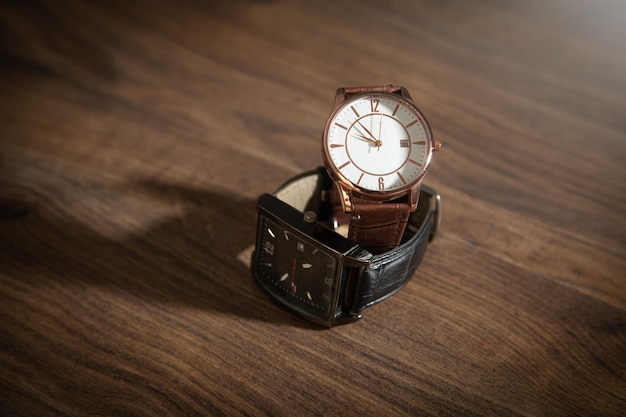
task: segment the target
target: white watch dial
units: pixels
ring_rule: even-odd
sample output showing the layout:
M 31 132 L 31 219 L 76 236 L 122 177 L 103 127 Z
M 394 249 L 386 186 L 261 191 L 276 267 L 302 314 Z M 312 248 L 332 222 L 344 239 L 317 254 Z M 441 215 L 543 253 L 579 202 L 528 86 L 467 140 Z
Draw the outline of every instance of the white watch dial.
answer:
M 387 94 L 372 94 L 361 96 L 347 102 L 336 111 L 329 122 L 324 144 L 328 159 L 345 179 L 361 189 L 369 191 L 390 191 L 409 187 L 422 176 L 430 161 L 432 142 L 429 129 L 424 118 L 410 103 L 398 96 Z

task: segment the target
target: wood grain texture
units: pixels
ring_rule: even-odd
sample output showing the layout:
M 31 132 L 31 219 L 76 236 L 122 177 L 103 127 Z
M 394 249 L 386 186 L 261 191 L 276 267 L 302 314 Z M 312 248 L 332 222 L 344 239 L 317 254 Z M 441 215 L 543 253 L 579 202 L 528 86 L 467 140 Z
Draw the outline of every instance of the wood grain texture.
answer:
M 8 416 L 285 415 L 363 416 L 428 415 L 621 415 L 626 409 L 626 9 L 619 1 L 343 1 L 278 0 L 89 2 L 3 1 L 0 6 L 0 413 Z M 425 180 L 442 194 L 444 217 L 440 232 L 411 282 L 399 294 L 366 311 L 360 322 L 323 331 L 274 305 L 255 282 L 242 258 L 253 243 L 256 223 L 255 199 L 296 174 L 321 165 L 320 136 L 338 86 L 405 84 L 444 145 Z

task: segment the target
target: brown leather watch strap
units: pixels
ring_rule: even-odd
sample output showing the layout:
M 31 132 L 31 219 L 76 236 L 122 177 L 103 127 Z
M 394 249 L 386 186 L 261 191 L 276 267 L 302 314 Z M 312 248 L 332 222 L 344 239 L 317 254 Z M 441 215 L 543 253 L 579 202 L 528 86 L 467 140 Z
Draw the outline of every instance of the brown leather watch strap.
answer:
M 360 93 L 371 92 L 379 92 L 392 93 L 396 93 L 402 89 L 402 86 L 390 85 L 386 85 L 384 86 L 380 86 L 358 87 L 347 87 L 343 88 L 345 95 L 351 95 Z
M 352 209 L 350 213 L 345 213 L 342 208 L 338 191 L 336 186 L 330 189 L 330 197 L 334 213 L 334 218 L 338 226 L 345 225 L 347 231 L 342 234 L 367 249 L 373 254 L 378 254 L 392 249 L 398 246 L 401 242 L 411 212 L 409 203 L 396 201 L 388 202 L 378 202 L 352 197 Z
M 410 206 L 406 203 L 389 202 L 383 203 L 357 202 L 353 201 L 353 207 L 352 216 L 350 217 L 348 237 L 375 254 L 385 252 L 394 248 L 400 244 L 410 213 Z

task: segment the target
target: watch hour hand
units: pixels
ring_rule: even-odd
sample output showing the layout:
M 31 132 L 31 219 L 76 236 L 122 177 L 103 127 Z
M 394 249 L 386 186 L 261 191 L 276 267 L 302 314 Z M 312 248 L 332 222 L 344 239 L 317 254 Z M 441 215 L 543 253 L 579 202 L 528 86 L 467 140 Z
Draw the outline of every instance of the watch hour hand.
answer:
M 366 141 L 374 145 L 379 148 L 382 144 L 382 141 L 378 140 L 373 140 L 361 134 L 357 134 L 353 136 L 355 137 L 355 138 Z
M 369 138 L 359 133 L 353 135 L 355 138 L 363 140 L 371 143 L 376 144 L 376 141 Z

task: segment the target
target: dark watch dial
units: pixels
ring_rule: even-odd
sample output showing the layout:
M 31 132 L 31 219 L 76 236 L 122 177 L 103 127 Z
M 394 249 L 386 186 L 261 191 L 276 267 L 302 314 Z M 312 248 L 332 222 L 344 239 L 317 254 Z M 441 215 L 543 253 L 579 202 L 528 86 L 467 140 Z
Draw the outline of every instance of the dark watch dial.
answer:
M 313 244 L 310 239 L 291 228 L 287 229 L 276 222 L 263 215 L 260 219 L 259 241 L 256 249 L 257 265 L 256 271 L 259 282 L 270 292 L 285 304 L 310 316 L 327 319 L 334 301 L 334 286 L 337 267 L 337 259 L 325 252 L 323 247 Z

